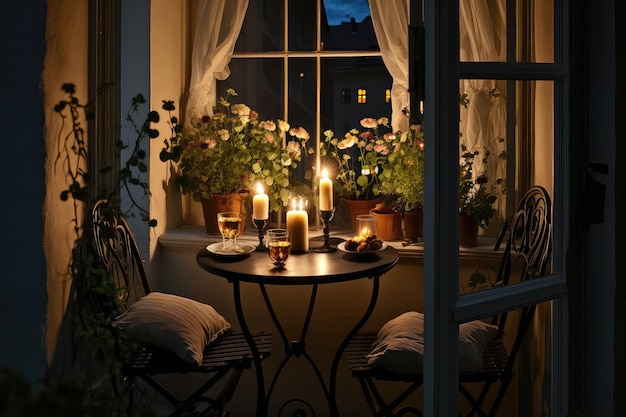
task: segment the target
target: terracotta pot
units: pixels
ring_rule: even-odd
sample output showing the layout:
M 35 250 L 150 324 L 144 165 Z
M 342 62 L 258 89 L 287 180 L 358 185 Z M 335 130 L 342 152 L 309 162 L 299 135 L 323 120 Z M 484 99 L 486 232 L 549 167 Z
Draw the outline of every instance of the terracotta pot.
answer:
M 379 239 L 384 241 L 401 240 L 403 239 L 402 226 L 402 216 L 400 212 L 386 213 L 378 213 L 371 209 L 370 214 L 376 218 L 376 224 Z
M 473 247 L 478 246 L 478 229 L 479 225 L 478 218 L 472 215 L 459 214 L 459 247 Z
M 229 211 L 238 212 L 243 212 L 243 202 L 245 199 L 246 194 L 240 193 L 233 193 L 235 194 L 219 195 L 214 195 L 208 200 L 203 200 L 202 203 L 205 225 L 207 234 L 212 235 L 220 235 L 220 234 L 217 224 L 217 213 Z
M 356 231 L 357 228 L 356 223 L 356 217 L 359 215 L 370 214 L 370 210 L 383 200 L 380 198 L 375 198 L 377 199 L 363 200 L 355 200 L 345 199 L 343 200 L 348 210 L 350 217 L 352 230 Z
M 413 242 L 419 241 L 417 240 L 423 237 L 423 210 L 418 210 L 416 211 L 407 211 L 403 213 L 403 217 L 404 231 L 405 238 Z

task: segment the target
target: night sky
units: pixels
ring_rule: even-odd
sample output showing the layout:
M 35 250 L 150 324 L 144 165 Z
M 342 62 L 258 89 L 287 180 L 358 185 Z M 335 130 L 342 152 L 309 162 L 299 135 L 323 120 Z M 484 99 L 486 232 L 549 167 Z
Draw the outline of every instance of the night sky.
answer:
M 367 0 L 325 0 L 324 3 L 326 10 L 329 25 L 338 25 L 342 22 L 348 22 L 352 16 L 358 22 L 362 21 L 364 17 L 369 16 L 369 6 Z

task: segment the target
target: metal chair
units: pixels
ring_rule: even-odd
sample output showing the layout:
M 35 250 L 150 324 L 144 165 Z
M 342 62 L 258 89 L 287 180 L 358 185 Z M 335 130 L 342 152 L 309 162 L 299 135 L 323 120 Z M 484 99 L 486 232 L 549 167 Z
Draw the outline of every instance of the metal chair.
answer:
M 134 403 L 137 378 L 140 378 L 174 406 L 170 416 L 186 415 L 219 416 L 229 415 L 225 409 L 239 383 L 243 370 L 251 367 L 253 356 L 243 334 L 232 332 L 221 336 L 205 350 L 201 365 L 191 364 L 182 360 L 173 353 L 148 345 L 135 343 L 133 349 L 129 351 L 122 348 L 121 335 L 113 329 L 117 343 L 117 353 L 122 365 L 122 376 L 129 382 L 125 384 L 129 396 L 128 413 L 132 414 Z M 118 314 L 123 313 L 134 303 L 151 292 L 144 266 L 134 238 L 124 218 L 115 216 L 113 211 L 108 208 L 106 200 L 95 203 L 92 213 L 93 227 L 96 247 L 100 261 L 104 264 L 117 291 L 117 298 L 114 302 Z M 206 374 L 207 376 L 187 398 L 180 398 L 154 377 L 167 374 Z M 262 359 L 269 357 L 271 350 L 272 334 L 256 333 L 253 337 Z M 207 395 L 209 390 L 217 393 L 212 396 Z
M 506 242 L 501 260 L 497 278 L 497 285 L 508 285 L 512 275 L 518 276 L 520 281 L 542 277 L 547 269 L 551 253 L 551 200 L 546 190 L 539 186 L 533 186 L 523 196 L 510 222 L 504 225 L 500 240 Z M 459 392 L 471 404 L 466 416 L 494 417 L 514 376 L 514 365 L 526 333 L 533 320 L 536 305 L 530 305 L 519 310 L 516 333 L 511 349 L 507 350 L 503 341 L 508 311 L 493 317 L 491 323 L 498 327 L 498 335 L 488 343 L 483 355 L 483 372 L 459 373 Z M 378 417 L 394 417 L 408 415 L 422 416 L 421 411 L 413 406 L 404 405 L 406 400 L 423 384 L 423 374 L 403 375 L 377 369 L 369 365 L 366 356 L 370 351 L 378 333 L 361 333 L 354 338 L 346 349 L 346 355 L 353 377 L 358 380 L 372 415 Z M 377 386 L 377 381 L 394 381 L 403 383 L 403 390 L 392 399 L 385 399 Z M 478 395 L 473 395 L 468 388 L 468 384 L 483 384 Z M 499 383 L 497 390 L 490 405 L 486 401 L 490 392 Z

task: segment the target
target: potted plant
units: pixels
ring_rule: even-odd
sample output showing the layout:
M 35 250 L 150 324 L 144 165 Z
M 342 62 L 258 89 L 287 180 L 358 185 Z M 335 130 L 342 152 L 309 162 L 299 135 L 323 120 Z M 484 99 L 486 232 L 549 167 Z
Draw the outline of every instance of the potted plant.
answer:
M 392 150 L 389 154 L 380 176 L 382 194 L 389 196 L 394 207 L 401 212 L 403 217 L 405 237 L 411 241 L 416 241 L 422 236 L 424 192 L 424 150 L 423 129 L 422 125 L 412 125 L 406 132 L 398 132 L 391 136 L 384 136 L 390 140 L 389 144 Z
M 161 160 L 178 162 L 179 174 L 175 182 L 184 194 L 190 194 L 194 200 L 203 203 L 207 233 L 218 234 L 215 215 L 218 211 L 241 211 L 247 189 L 259 181 L 264 182 L 269 198 L 270 211 L 275 211 L 288 204 L 293 171 L 304 153 L 314 153 L 306 144 L 310 136 L 304 128 L 291 128 L 286 121 L 259 120 L 259 114 L 244 104 L 230 104 L 229 98 L 239 95 L 232 89 L 228 89 L 225 97 L 220 97 L 211 117 L 207 115 L 193 121 L 167 144 L 161 155 Z M 288 134 L 287 144 L 283 148 L 283 137 Z
M 502 178 L 498 178 L 490 184 L 485 172 L 475 172 L 474 165 L 476 158 L 482 158 L 483 163 L 486 167 L 491 153 L 487 145 L 481 151 L 468 149 L 466 144 L 462 143 L 459 174 L 459 244 L 466 247 L 477 246 L 478 227 L 485 229 L 489 226 L 490 221 L 496 211 L 494 207 L 498 192 L 505 193 L 505 183 Z M 507 153 L 503 151 L 498 156 L 499 160 L 504 161 Z M 504 142 L 503 138 L 498 138 L 498 142 Z M 469 233 L 465 234 L 466 228 Z
M 354 128 L 348 131 L 340 141 L 331 129 L 324 132 L 324 138 L 321 144 L 321 155 L 323 164 L 336 169 L 336 175 L 333 182 L 335 192 L 347 205 L 352 221 L 352 228 L 355 229 L 355 220 L 357 215 L 366 213 L 380 201 L 381 194 L 379 174 L 391 150 L 388 142 L 381 134 L 381 129 L 389 128 L 388 118 L 382 117 L 378 119 L 365 118 L 360 121 L 363 131 Z M 352 201 L 357 203 L 351 205 Z

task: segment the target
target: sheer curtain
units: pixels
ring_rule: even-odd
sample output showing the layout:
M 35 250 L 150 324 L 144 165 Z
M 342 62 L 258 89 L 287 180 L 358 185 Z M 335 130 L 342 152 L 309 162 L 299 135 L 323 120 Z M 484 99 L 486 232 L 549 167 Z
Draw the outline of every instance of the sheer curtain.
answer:
M 409 0 L 392 1 L 384 0 L 369 0 L 370 10 L 374 29 L 385 65 L 393 79 L 391 94 L 392 110 L 391 124 L 394 131 L 407 130 L 409 126 L 409 119 L 403 115 L 403 108 L 409 108 L 408 77 L 408 26 L 410 21 L 409 8 Z
M 212 114 L 212 109 L 216 102 L 216 79 L 225 80 L 230 74 L 229 63 L 232 56 L 235 44 L 240 32 L 248 6 L 248 0 L 199 0 L 198 5 L 196 33 L 194 38 L 191 65 L 191 75 L 189 95 L 186 111 L 186 120 Z
M 480 152 L 482 156 L 474 159 L 474 176 L 485 172 L 490 182 L 498 178 L 506 178 L 506 165 L 496 157 L 502 151 L 506 150 L 506 143 L 499 143 L 498 138 L 506 138 L 506 82 L 499 80 L 460 80 L 460 94 L 466 94 L 469 101 L 466 107 L 462 106 L 460 110 L 460 124 L 461 140 L 469 149 Z M 479 62 L 502 62 L 506 59 L 505 0 L 465 0 L 459 2 L 460 24 L 460 61 Z M 496 201 L 496 207 L 503 218 L 506 214 L 503 197 Z M 483 157 L 487 148 L 491 153 L 488 166 L 483 163 Z

